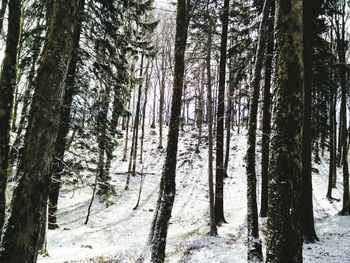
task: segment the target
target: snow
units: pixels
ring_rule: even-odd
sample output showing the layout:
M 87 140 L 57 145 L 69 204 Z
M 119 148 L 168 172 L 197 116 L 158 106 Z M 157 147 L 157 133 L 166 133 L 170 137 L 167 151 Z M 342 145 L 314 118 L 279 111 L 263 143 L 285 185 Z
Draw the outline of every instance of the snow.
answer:
M 60 228 L 56 230 L 50 230 L 48 234 L 49 257 L 39 257 L 38 262 L 43 263 L 56 262 L 143 262 L 142 257 L 147 263 L 147 241 L 156 203 L 165 150 L 157 150 L 158 136 L 148 130 L 145 137 L 144 164 L 137 163 L 139 171 L 146 173 L 140 204 L 137 210 L 133 210 L 138 196 L 140 176 L 132 177 L 129 190 L 124 190 L 127 175 L 122 173 L 127 171 L 128 162 L 121 162 L 124 142 L 120 142 L 116 151 L 111 173 L 113 182 L 117 189 L 117 195 L 112 199 L 113 204 L 107 207 L 96 199 L 93 204 L 89 223 L 84 225 L 92 190 L 90 186 L 82 183 L 74 189 L 70 186 L 65 186 L 60 195 L 58 211 L 58 221 Z M 166 262 L 191 262 L 195 263 L 232 262 L 247 262 L 246 221 L 247 206 L 246 197 L 246 180 L 244 162 L 246 150 L 246 134 L 233 132 L 231 144 L 231 153 L 228 173 L 229 177 L 225 179 L 224 196 L 225 217 L 228 223 L 218 228 L 219 237 L 211 237 L 207 235 L 209 231 L 209 213 L 207 169 L 207 146 L 204 138 L 199 154 L 194 153 L 197 141 L 195 137 L 198 132 L 192 127 L 185 127 L 185 132 L 180 132 L 177 178 L 177 191 L 172 216 L 169 227 L 166 250 L 167 254 Z M 324 162 L 316 166 L 320 173 L 313 176 L 316 229 L 321 242 L 304 245 L 304 262 L 340 262 L 350 262 L 350 217 L 343 217 L 336 215 L 341 209 L 341 202 L 330 203 L 325 197 L 327 190 L 328 161 L 326 157 Z M 259 218 L 260 234 L 265 247 L 266 219 Z M 335 198 L 342 198 L 342 189 L 340 183 L 341 175 L 339 171 L 338 188 L 333 190 Z M 257 186 L 258 200 L 260 196 L 260 185 Z M 168 132 L 164 130 L 164 141 Z M 91 184 L 94 178 L 90 178 Z

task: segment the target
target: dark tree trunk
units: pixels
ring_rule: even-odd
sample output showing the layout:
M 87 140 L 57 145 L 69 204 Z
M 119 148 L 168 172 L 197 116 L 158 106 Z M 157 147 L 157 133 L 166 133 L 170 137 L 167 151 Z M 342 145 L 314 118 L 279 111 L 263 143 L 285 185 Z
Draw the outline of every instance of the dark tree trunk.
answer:
M 164 112 L 165 86 L 165 51 L 164 49 L 162 55 L 161 74 L 162 74 L 160 86 L 160 90 L 159 109 L 159 142 L 158 149 L 162 149 L 163 147 L 163 126 L 164 116 Z
M 263 108 L 262 131 L 262 138 L 261 177 L 262 182 L 261 191 L 261 202 L 260 217 L 267 217 L 268 205 L 268 184 L 269 176 L 268 172 L 269 168 L 270 144 L 271 122 L 271 102 L 272 98 L 271 91 L 272 67 L 273 54 L 274 50 L 274 12 L 275 14 L 274 1 L 271 8 L 270 19 L 268 29 L 268 40 L 265 57 L 264 87 Z
M 255 158 L 256 152 L 256 141 L 257 119 L 261 76 L 261 72 L 263 67 L 264 55 L 267 39 L 268 20 L 272 1 L 270 0 L 265 0 L 262 18 L 259 29 L 259 38 L 255 58 L 254 73 L 251 85 L 251 104 L 249 116 L 248 137 L 248 142 L 246 160 L 247 190 L 247 210 L 248 246 L 248 261 L 263 261 L 262 250 L 262 244 L 259 236 L 258 219 L 257 199 L 256 192 L 256 162 Z
M 0 262 L 15 262 L 32 263 L 36 262 L 38 250 L 38 242 L 44 208 L 48 198 L 49 186 L 51 178 L 48 174 L 54 152 L 54 148 L 59 127 L 60 116 L 59 112 L 62 102 L 64 93 L 63 82 L 66 77 L 69 61 L 72 54 L 79 1 L 63 1 L 55 0 L 52 5 L 50 27 L 49 27 L 36 78 L 36 87 L 30 114 L 23 155 L 21 159 L 17 173 L 18 182 L 12 200 L 12 210 L 2 237 L 0 256 Z
M 175 53 L 174 80 L 173 87 L 173 94 L 171 107 L 171 115 L 168 136 L 168 141 L 165 160 L 160 187 L 159 195 L 152 228 L 153 232 L 151 234 L 151 261 L 154 263 L 163 263 L 165 259 L 165 250 L 167 233 L 176 191 L 175 182 L 177 158 L 177 154 L 181 105 L 184 75 L 184 68 L 185 64 L 184 60 L 187 38 L 188 25 L 189 21 L 188 12 L 189 7 L 186 3 L 186 0 L 178 0 L 177 7 Z
M 213 22 L 210 16 L 209 10 L 207 10 L 208 22 L 208 27 L 209 27 L 208 31 L 207 50 L 206 62 L 207 78 L 207 109 L 208 131 L 208 177 L 209 199 L 209 208 L 210 230 L 210 235 L 214 236 L 217 235 L 217 229 L 215 219 L 215 204 L 213 180 L 213 111 L 212 86 L 211 77 L 212 79 L 211 72 L 211 67 L 212 45 L 212 38 Z M 207 0 L 207 9 L 209 8 L 209 0 Z
M 21 6 L 21 0 L 9 0 L 8 25 L 8 30 L 4 58 L 2 63 L 0 79 L 0 228 L 3 226 L 5 218 L 5 192 L 6 188 L 9 151 L 10 135 L 11 116 L 13 104 L 13 99 L 17 77 L 17 59 L 18 47 L 20 36 Z
M 336 99 L 335 97 L 334 90 L 334 86 L 332 86 L 331 89 L 329 108 L 330 114 L 329 113 L 330 131 L 330 136 L 329 149 L 330 155 L 329 160 L 330 158 L 329 165 L 329 177 L 326 197 L 331 200 L 332 198 L 333 179 L 336 175 L 336 141 L 335 136 L 336 132 L 335 125 L 335 109 L 336 111 L 335 104 Z
M 75 79 L 77 67 L 81 27 L 80 17 L 83 17 L 84 7 L 84 0 L 80 0 L 79 5 L 78 24 L 74 39 L 72 56 L 69 63 L 66 80 L 65 81 L 65 91 L 62 106 L 60 110 L 60 121 L 57 138 L 55 145 L 52 168 L 50 175 L 52 174 L 52 179 L 49 192 L 48 225 L 49 230 L 58 228 L 56 213 L 57 213 L 57 208 L 59 193 L 61 177 L 64 170 L 64 155 L 67 147 L 67 137 L 69 132 L 71 119 L 71 109 L 74 95 L 76 94 Z
M 230 151 L 231 131 L 232 114 L 233 102 L 234 86 L 235 88 L 236 83 L 234 83 L 234 73 L 232 67 L 232 61 L 230 61 L 230 65 L 229 67 L 230 71 L 229 76 L 230 80 L 229 81 L 229 93 L 227 110 L 226 123 L 226 142 L 225 151 L 224 170 L 225 168 L 224 177 L 228 177 L 227 171 L 228 167 Z
M 346 33 L 346 23 L 345 19 L 346 13 L 346 1 L 342 1 L 340 5 L 340 14 L 339 19 L 336 20 L 337 30 L 336 29 L 337 39 L 337 45 L 338 57 L 340 64 L 340 74 L 341 96 L 341 107 L 340 111 L 341 115 L 341 137 L 338 139 L 341 140 L 342 159 L 343 177 L 343 207 L 339 214 L 342 215 L 350 215 L 350 208 L 349 185 L 349 179 L 348 156 L 348 140 L 347 117 L 347 95 L 346 72 Z
M 267 244 L 267 262 L 302 262 L 302 239 L 300 221 L 300 202 L 302 163 L 302 141 L 304 101 L 303 78 L 303 25 L 302 21 L 303 7 L 303 0 L 277 0 L 276 5 L 276 20 L 275 24 L 276 36 L 276 101 L 273 120 L 274 126 L 271 144 L 270 174 L 268 199 Z
M 145 85 L 144 100 L 142 108 L 142 122 L 140 144 L 140 163 L 144 162 L 143 161 L 144 140 L 145 134 L 145 125 L 146 113 L 146 109 L 148 97 L 149 84 L 151 76 L 151 72 L 149 72 L 149 70 L 150 64 L 149 66 L 150 61 L 148 60 L 146 68 L 146 76 Z
M 136 162 L 137 152 L 138 142 L 139 130 L 140 116 L 141 106 L 142 86 L 142 82 L 139 86 L 138 92 L 138 96 L 137 101 L 135 118 L 134 123 L 134 137 L 135 135 L 133 147 L 132 164 L 132 171 L 131 169 L 132 176 L 135 176 L 136 174 Z M 142 54 L 141 57 L 140 74 L 140 78 L 144 77 L 143 76 L 143 70 L 144 58 L 144 54 Z
M 8 2 L 8 0 L 3 0 L 1 1 L 0 16 L 0 33 L 4 32 L 3 31 L 3 22 L 5 15 Z
M 221 38 L 220 53 L 219 80 L 219 86 L 217 104 L 217 108 L 216 145 L 216 174 L 215 197 L 215 210 L 216 224 L 220 225 L 226 222 L 224 215 L 224 162 L 223 158 L 224 140 L 224 129 L 225 99 L 226 68 L 227 46 L 228 20 L 229 14 L 229 6 L 230 0 L 225 0 L 221 16 L 222 26 Z
M 312 183 L 312 153 L 311 144 L 312 142 L 311 125 L 312 95 L 312 82 L 313 74 L 312 70 L 313 64 L 313 28 L 315 16 L 315 9 L 317 9 L 315 1 L 303 1 L 303 32 L 304 50 L 303 54 L 304 70 L 304 112 L 303 131 L 302 154 L 303 165 L 302 170 L 301 220 L 302 233 L 304 240 L 304 242 L 309 243 L 309 242 L 314 243 L 318 238 L 315 231 L 314 223 L 313 206 Z

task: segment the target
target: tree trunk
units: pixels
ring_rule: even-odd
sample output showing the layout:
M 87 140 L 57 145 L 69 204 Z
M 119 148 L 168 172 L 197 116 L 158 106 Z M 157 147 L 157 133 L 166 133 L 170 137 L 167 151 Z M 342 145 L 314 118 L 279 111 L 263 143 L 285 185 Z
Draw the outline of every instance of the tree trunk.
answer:
M 3 226 L 5 218 L 5 193 L 7 181 L 7 177 L 10 137 L 11 116 L 13 104 L 13 99 L 17 77 L 17 59 L 18 47 L 20 36 L 21 6 L 21 0 L 9 0 L 8 25 L 8 31 L 6 39 L 6 44 L 4 58 L 2 64 L 0 76 L 0 228 Z
M 162 75 L 160 89 L 159 109 L 159 142 L 158 149 L 163 149 L 163 126 L 164 114 L 164 110 L 165 84 L 165 50 L 163 50 L 162 57 L 161 71 Z
M 173 94 L 171 107 L 171 115 L 168 136 L 168 141 L 160 188 L 157 206 L 155 213 L 153 224 L 154 228 L 151 237 L 151 261 L 154 263 L 163 263 L 165 259 L 165 250 L 167 233 L 176 191 L 175 182 L 177 158 L 177 153 L 181 107 L 184 73 L 184 58 L 187 40 L 187 34 L 189 21 L 188 12 L 188 7 L 185 0 L 178 0 L 177 7 L 175 53 L 174 80 L 173 87 Z
M 62 104 L 64 91 L 62 83 L 65 79 L 73 47 L 79 1 L 64 1 L 54 0 L 52 6 L 50 23 L 36 78 L 36 87 L 30 114 L 23 155 L 21 159 L 17 173 L 18 182 L 12 200 L 12 210 L 6 227 L 3 233 L 0 255 L 0 262 L 18 262 L 29 263 L 36 262 L 38 250 L 38 242 L 44 208 L 48 197 L 50 178 L 48 172 L 50 167 L 59 126 L 60 116 L 59 111 Z
M 144 162 L 143 161 L 143 152 L 144 146 L 145 128 L 146 110 L 147 103 L 148 97 L 149 84 L 151 76 L 151 74 L 149 71 L 149 60 L 148 60 L 146 68 L 146 76 L 145 85 L 144 100 L 142 110 L 142 122 L 140 144 L 140 163 Z
M 132 165 L 132 176 L 135 176 L 136 174 L 136 159 L 137 155 L 138 139 L 139 130 L 140 116 L 141 105 L 142 87 L 142 82 L 139 86 L 138 92 L 138 96 L 137 101 L 135 118 L 134 123 L 134 130 L 135 136 L 133 148 Z M 143 70 L 144 58 L 144 54 L 142 54 L 141 57 L 140 74 L 140 78 L 144 77 L 143 76 Z
M 209 199 L 209 207 L 210 229 L 210 235 L 214 236 L 217 235 L 217 229 L 215 219 L 215 204 L 213 180 L 213 111 L 212 113 L 213 105 L 212 93 L 211 70 L 212 43 L 212 37 L 213 23 L 212 19 L 208 10 L 207 10 L 208 22 L 209 29 L 208 30 L 207 53 L 206 59 L 207 81 L 207 109 L 208 131 L 208 177 Z M 207 0 L 207 9 L 209 8 L 209 0 Z
M 263 258 L 262 253 L 262 244 L 259 236 L 258 219 L 257 199 L 256 192 L 256 162 L 255 158 L 256 152 L 256 141 L 257 119 L 258 108 L 260 88 L 261 75 L 264 59 L 264 55 L 267 39 L 268 20 L 272 1 L 270 0 L 265 0 L 262 18 L 259 29 L 259 36 L 255 60 L 253 79 L 251 85 L 251 105 L 249 118 L 248 135 L 248 141 L 246 161 L 247 187 L 247 204 L 248 212 L 247 210 L 248 243 L 248 261 L 262 261 Z
M 312 139 L 311 129 L 312 99 L 312 82 L 313 74 L 312 70 L 313 64 L 313 38 L 314 34 L 313 26 L 314 24 L 316 4 L 309 0 L 303 2 L 303 34 L 304 50 L 303 54 L 304 70 L 304 110 L 303 131 L 302 154 L 303 165 L 302 168 L 302 172 L 301 219 L 302 234 L 304 239 L 304 242 L 309 243 L 309 242 L 314 243 L 318 238 L 315 231 L 314 222 L 313 207 L 312 184 L 312 151 L 311 147 Z
M 65 82 L 65 91 L 63 100 L 63 104 L 60 111 L 60 121 L 57 138 L 55 145 L 52 168 L 50 175 L 52 174 L 52 179 L 49 192 L 48 217 L 49 220 L 48 225 L 49 230 L 58 228 L 57 219 L 56 217 L 59 193 L 61 179 L 64 169 L 64 155 L 67 147 L 67 142 L 71 119 L 71 109 L 74 95 L 76 94 L 75 79 L 77 68 L 79 44 L 81 29 L 81 22 L 79 18 L 74 40 L 72 56 L 69 63 L 67 75 Z M 80 0 L 79 5 L 79 16 L 83 17 L 84 7 L 84 0 Z
M 271 90 L 272 68 L 272 64 L 274 49 L 274 17 L 275 13 L 274 2 L 272 4 L 270 15 L 270 19 L 268 27 L 268 40 L 265 57 L 264 87 L 263 108 L 262 130 L 261 169 L 261 178 L 262 182 L 261 191 L 261 202 L 260 217 L 267 217 L 268 205 L 268 188 L 269 174 L 268 172 L 269 168 L 270 146 L 271 120 L 271 103 L 272 99 Z
M 216 174 L 215 197 L 215 210 L 216 224 L 219 225 L 226 222 L 224 215 L 224 162 L 223 158 L 224 140 L 224 128 L 225 100 L 226 68 L 227 46 L 228 21 L 229 13 L 229 8 L 230 0 L 225 0 L 221 16 L 222 26 L 220 53 L 219 80 L 219 86 L 217 104 L 217 110 L 216 145 Z
M 8 0 L 3 0 L 1 1 L 0 16 L 0 33 L 4 32 L 3 31 L 3 22 L 5 15 L 8 2 Z
M 277 0 L 276 5 L 277 12 L 275 25 L 276 35 L 276 100 L 276 107 L 274 111 L 274 126 L 271 144 L 271 156 L 268 201 L 267 244 L 267 262 L 302 262 L 302 239 L 300 221 L 300 195 L 301 189 L 302 155 L 303 110 L 304 106 L 303 75 L 303 0 Z

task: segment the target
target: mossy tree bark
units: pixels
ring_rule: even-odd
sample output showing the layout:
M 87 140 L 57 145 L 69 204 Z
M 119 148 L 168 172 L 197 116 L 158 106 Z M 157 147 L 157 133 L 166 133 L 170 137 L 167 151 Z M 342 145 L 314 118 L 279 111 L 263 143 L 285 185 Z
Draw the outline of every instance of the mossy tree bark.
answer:
M 177 158 L 177 154 L 179 130 L 180 118 L 181 114 L 182 94 L 184 78 L 184 68 L 185 64 L 184 57 L 186 48 L 189 19 L 189 3 L 185 0 L 178 0 L 177 7 L 176 30 L 174 75 L 173 90 L 173 94 L 171 106 L 171 115 L 170 119 L 165 161 L 163 168 L 159 194 L 157 203 L 157 207 L 153 221 L 150 239 L 151 251 L 151 261 L 154 263 L 162 263 L 165 259 L 165 250 L 167 233 L 175 196 L 176 189 L 175 182 Z
M 269 183 L 267 235 L 267 262 L 302 262 L 302 239 L 300 221 L 300 203 L 302 160 L 302 142 L 303 122 L 304 92 L 303 88 L 304 80 L 303 51 L 303 0 L 277 0 L 276 5 L 276 18 L 275 26 L 276 48 L 276 91 L 274 115 L 273 121 L 274 125 L 271 143 L 270 178 Z
M 248 137 L 248 142 L 246 160 L 247 190 L 247 210 L 248 246 L 248 261 L 255 261 L 263 259 L 262 252 L 262 244 L 259 236 L 258 219 L 257 199 L 256 192 L 256 161 L 255 157 L 256 153 L 256 140 L 257 118 L 259 98 L 260 89 L 261 73 L 263 67 L 264 55 L 267 39 L 268 20 L 272 1 L 270 0 L 265 0 L 261 22 L 260 22 L 258 43 L 255 57 L 254 74 L 251 85 L 251 104 L 249 116 Z
M 18 181 L 12 201 L 12 210 L 4 230 L 1 245 L 0 262 L 29 263 L 36 262 L 38 250 L 38 242 L 43 218 L 43 212 L 48 196 L 50 180 L 49 172 L 59 126 L 60 110 L 63 101 L 64 89 L 63 83 L 66 77 L 69 62 L 73 48 L 79 0 L 66 1 L 54 0 L 52 5 L 50 22 L 35 82 L 36 86 L 29 118 L 29 122 L 25 138 L 24 152 L 20 161 L 17 173 Z
M 7 175 L 9 156 L 10 130 L 11 120 L 11 114 L 13 106 L 14 93 L 17 79 L 17 57 L 20 34 L 21 8 L 21 0 L 10 0 L 8 4 L 9 9 L 8 14 L 8 31 L 6 39 L 6 43 L 5 52 L 0 75 L 0 228 L 3 226 L 5 218 L 5 194 L 7 179 Z

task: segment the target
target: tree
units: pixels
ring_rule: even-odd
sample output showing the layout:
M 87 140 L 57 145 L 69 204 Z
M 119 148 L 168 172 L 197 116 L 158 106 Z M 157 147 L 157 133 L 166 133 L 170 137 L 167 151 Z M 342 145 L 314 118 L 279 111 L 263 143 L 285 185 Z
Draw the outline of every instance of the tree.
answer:
M 159 194 L 150 236 L 151 256 L 151 261 L 154 263 L 158 262 L 161 263 L 165 261 L 165 250 L 167 233 L 176 191 L 175 184 L 177 157 L 177 153 L 179 130 L 183 84 L 184 76 L 184 68 L 185 64 L 184 59 L 187 41 L 187 36 L 189 20 L 189 15 L 190 3 L 185 0 L 178 0 L 177 5 L 176 30 L 175 53 L 173 92 L 171 107 L 171 113 L 168 136 L 168 141 L 160 186 Z
M 225 96 L 226 63 L 227 51 L 227 40 L 229 17 L 229 6 L 230 2 L 229 0 L 225 0 L 221 15 L 222 27 L 221 37 L 220 52 L 219 79 L 219 87 L 217 103 L 217 110 L 216 143 L 216 174 L 215 197 L 215 221 L 217 225 L 221 225 L 221 224 L 226 222 L 224 215 L 224 172 L 225 174 L 224 165 L 224 149 L 224 128 Z
M 313 67 L 313 48 L 314 26 L 316 17 L 321 3 L 317 0 L 311 1 L 303 1 L 303 35 L 304 49 L 303 53 L 304 69 L 304 108 L 303 131 L 302 154 L 303 165 L 302 168 L 302 205 L 301 209 L 302 219 L 302 233 L 305 242 L 312 243 L 318 240 L 315 230 L 314 224 L 313 207 L 312 184 L 312 169 L 311 146 L 312 139 L 311 126 L 312 91 L 313 79 L 312 73 Z
M 63 101 L 63 104 L 60 111 L 60 123 L 54 152 L 52 170 L 50 171 L 52 174 L 52 180 L 49 193 L 48 228 L 53 229 L 58 228 L 57 219 L 56 217 L 61 177 L 64 171 L 64 155 L 66 150 L 68 133 L 69 133 L 71 120 L 71 111 L 73 99 L 74 96 L 77 91 L 75 84 L 77 65 L 79 57 L 78 56 L 81 32 L 82 19 L 84 14 L 84 6 L 85 2 L 84 0 L 80 0 L 79 5 L 79 18 L 74 40 L 72 57 L 69 63 L 66 81 L 65 82 L 65 89 Z
M 261 191 L 261 198 L 260 217 L 267 217 L 268 205 L 268 178 L 269 176 L 268 171 L 269 167 L 270 145 L 271 119 L 271 104 L 272 100 L 271 87 L 272 71 L 272 67 L 274 48 L 274 16 L 275 12 L 274 3 L 273 1 L 270 14 L 270 19 L 268 27 L 268 41 L 266 49 L 265 59 L 265 63 L 263 99 L 263 108 L 262 131 L 262 143 L 261 172 L 261 178 L 262 182 Z
M 9 157 L 10 130 L 12 109 L 13 105 L 14 94 L 17 78 L 17 59 L 18 47 L 20 36 L 21 6 L 21 0 L 10 0 L 8 4 L 8 31 L 6 39 L 6 44 L 4 58 L 1 69 L 0 82 L 0 227 L 3 226 L 5 218 L 5 194 L 7 179 L 7 173 Z
M 1 245 L 0 262 L 36 262 L 38 247 L 38 242 L 43 213 L 46 206 L 50 181 L 48 174 L 49 166 L 52 162 L 52 158 L 59 125 L 59 112 L 64 92 L 62 83 L 66 76 L 68 63 L 72 54 L 74 39 L 79 1 L 64 1 L 54 0 L 51 5 L 50 16 L 50 23 L 39 67 L 37 71 L 35 92 L 32 104 L 26 136 L 24 150 L 17 173 L 18 183 L 14 191 L 11 213 L 4 230 Z
M 268 27 L 268 19 L 272 2 L 269 0 L 265 0 L 265 1 L 262 13 L 262 18 L 259 29 L 259 38 L 256 52 L 253 79 L 251 85 L 251 104 L 249 117 L 248 136 L 248 142 L 246 159 L 247 189 L 247 210 L 248 243 L 248 261 L 255 260 L 262 260 L 262 256 L 261 241 L 259 237 L 258 222 L 258 218 L 256 190 L 256 173 L 255 169 L 256 141 L 257 117 L 260 88 L 261 75 L 264 59 L 264 55 L 267 37 L 266 35 Z
M 267 262 L 302 262 L 302 242 L 300 222 L 300 196 L 302 160 L 302 140 L 304 97 L 303 85 L 304 81 L 303 64 L 303 0 L 277 0 L 276 5 L 277 12 L 275 25 L 276 35 L 276 90 L 275 107 L 273 117 L 274 123 L 271 148 L 270 179 L 269 183 L 267 235 Z

